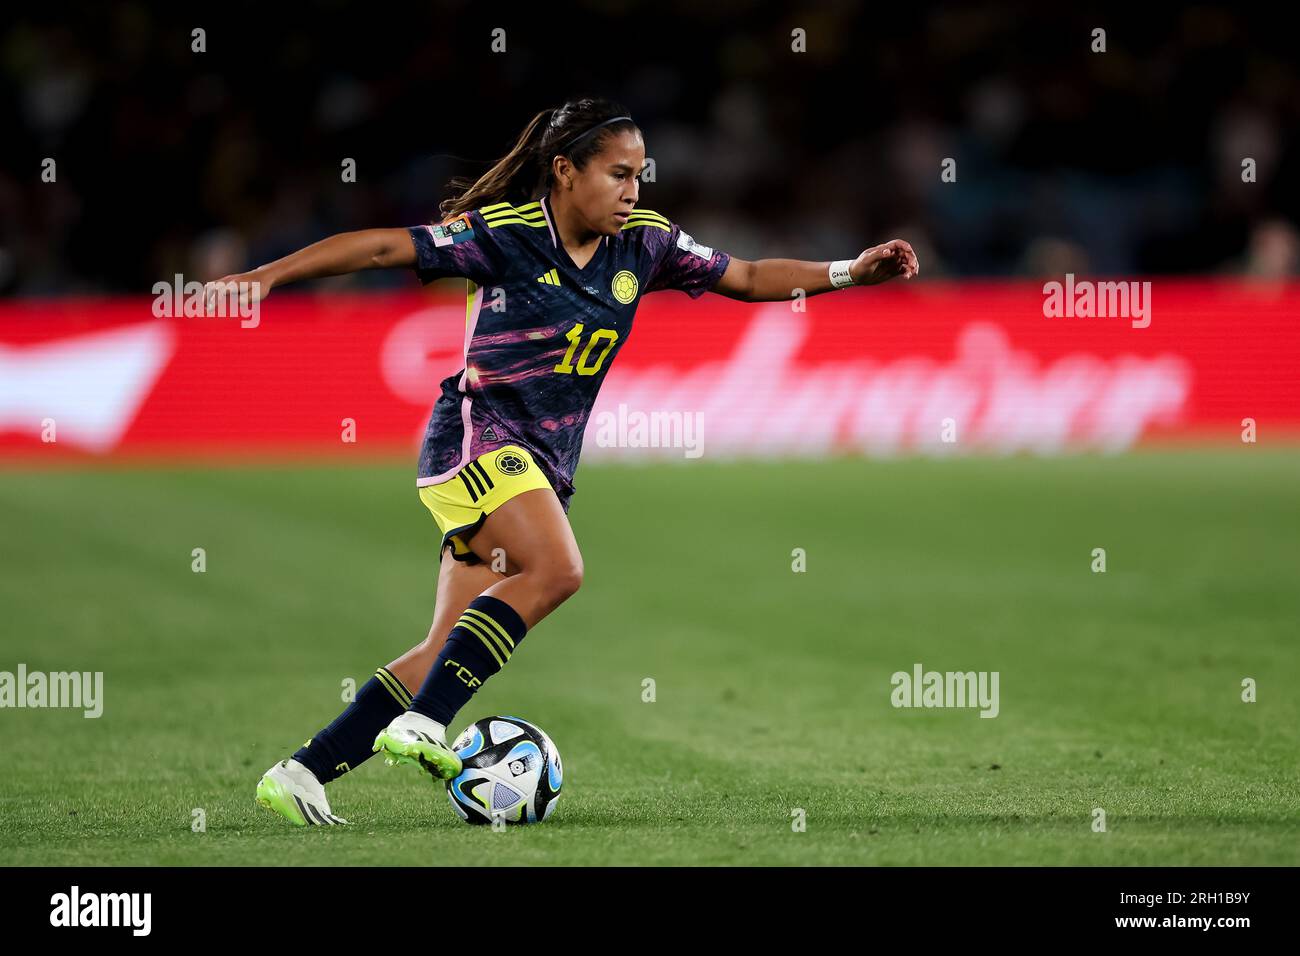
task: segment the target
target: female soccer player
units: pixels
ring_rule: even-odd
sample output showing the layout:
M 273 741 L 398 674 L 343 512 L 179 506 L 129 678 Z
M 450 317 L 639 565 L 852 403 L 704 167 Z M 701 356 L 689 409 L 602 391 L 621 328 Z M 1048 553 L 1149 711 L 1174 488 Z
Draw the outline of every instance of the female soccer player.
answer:
M 323 786 L 381 750 L 390 764 L 413 763 L 435 778 L 452 779 L 462 763 L 447 743 L 446 728 L 475 692 L 510 660 L 528 632 L 579 589 L 584 564 L 567 515 L 584 430 L 601 384 L 629 333 L 641 295 L 676 288 L 696 299 L 707 290 L 747 302 L 789 300 L 798 288 L 808 295 L 917 275 L 918 263 L 910 244 L 899 239 L 866 249 L 852 261 L 816 262 L 782 259 L 745 261 L 701 244 L 662 214 L 637 207 L 645 151 L 641 133 L 626 111 L 606 100 L 582 98 L 535 115 L 510 152 L 477 181 L 453 180 L 458 195 L 442 203 L 439 224 L 338 234 L 248 273 L 228 276 L 209 286 L 210 298 L 236 288 L 253 301 L 289 282 L 380 267 L 413 267 L 423 284 L 448 275 L 468 279 L 464 369 L 444 380 L 424 438 L 416 484 L 443 537 L 435 612 L 427 638 L 378 671 L 337 719 L 261 777 L 256 800 L 299 826 L 346 823 L 332 813 Z

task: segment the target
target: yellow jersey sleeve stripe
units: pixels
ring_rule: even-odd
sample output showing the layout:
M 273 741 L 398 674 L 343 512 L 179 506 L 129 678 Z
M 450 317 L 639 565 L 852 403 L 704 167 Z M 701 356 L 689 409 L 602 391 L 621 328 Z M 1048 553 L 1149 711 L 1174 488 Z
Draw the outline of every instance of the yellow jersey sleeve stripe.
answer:
M 484 219 L 490 221 L 494 219 L 517 216 L 521 218 L 536 219 L 544 219 L 544 214 L 540 207 L 522 208 L 508 206 L 487 211 L 479 210 Z
M 652 210 L 646 209 L 635 209 L 630 213 L 629 218 L 645 217 L 654 219 L 666 225 L 670 225 L 670 221 L 664 216 Z
M 658 228 L 664 231 L 671 232 L 671 228 L 659 222 L 652 220 L 634 221 L 631 220 L 622 226 L 620 231 L 625 231 L 632 228 L 641 227 L 649 227 Z
M 517 217 L 505 218 L 486 221 L 489 229 L 508 224 L 520 224 L 537 228 L 546 228 L 546 221 L 532 221 Z
M 536 201 L 521 205 L 516 206 L 508 202 L 503 202 L 481 207 L 479 210 L 480 214 L 486 215 L 492 212 L 507 210 L 514 210 L 520 212 L 526 212 L 534 210 L 540 210 L 540 201 Z
M 535 213 L 521 212 L 514 210 L 504 210 L 497 212 L 483 215 L 484 220 L 490 224 L 501 219 L 516 218 L 526 219 L 532 221 L 544 221 L 544 215 L 539 211 Z

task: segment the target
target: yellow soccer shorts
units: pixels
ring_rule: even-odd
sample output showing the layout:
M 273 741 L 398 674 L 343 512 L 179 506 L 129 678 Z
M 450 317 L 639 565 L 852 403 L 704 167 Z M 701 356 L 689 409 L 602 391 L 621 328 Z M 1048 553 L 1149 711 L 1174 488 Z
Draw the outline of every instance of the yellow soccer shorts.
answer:
M 419 488 L 420 499 L 432 514 L 443 535 L 441 549 L 450 546 L 455 559 L 472 564 L 482 562 L 468 547 L 468 541 L 493 511 L 512 498 L 525 491 L 552 487 L 548 479 L 527 450 L 517 445 L 506 445 L 486 453 L 464 466 L 452 477 L 440 483 Z

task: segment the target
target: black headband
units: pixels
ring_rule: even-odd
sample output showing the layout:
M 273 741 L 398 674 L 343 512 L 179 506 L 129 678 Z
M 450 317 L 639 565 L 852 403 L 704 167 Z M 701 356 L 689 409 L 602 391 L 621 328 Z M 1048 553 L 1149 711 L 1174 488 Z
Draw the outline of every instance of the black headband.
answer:
M 632 117 L 628 116 L 618 116 L 595 125 L 584 132 L 579 134 L 571 139 L 561 147 L 554 150 L 554 155 L 558 155 L 570 149 L 580 141 L 605 126 L 621 121 L 632 121 Z

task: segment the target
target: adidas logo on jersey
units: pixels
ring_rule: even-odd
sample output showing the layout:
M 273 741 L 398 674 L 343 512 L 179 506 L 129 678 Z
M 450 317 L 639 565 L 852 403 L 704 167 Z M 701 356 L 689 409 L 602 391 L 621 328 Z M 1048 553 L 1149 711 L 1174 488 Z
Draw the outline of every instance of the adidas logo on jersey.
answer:
M 541 283 L 558 286 L 560 283 L 557 269 L 552 269 L 541 276 L 537 277 L 536 281 Z

